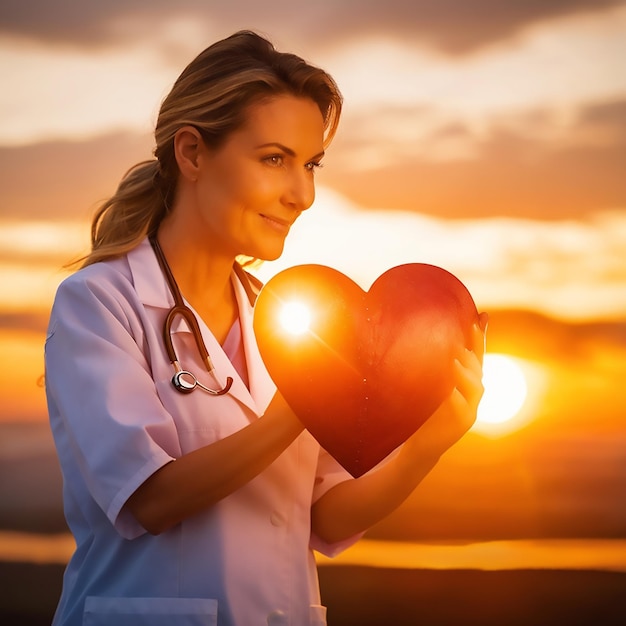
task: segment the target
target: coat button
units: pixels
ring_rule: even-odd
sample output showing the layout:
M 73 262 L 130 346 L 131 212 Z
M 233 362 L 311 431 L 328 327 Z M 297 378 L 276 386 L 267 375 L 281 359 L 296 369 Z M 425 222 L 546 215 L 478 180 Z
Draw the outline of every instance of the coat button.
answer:
M 278 609 L 279 610 L 272 611 L 267 617 L 267 622 L 268 626 L 287 626 L 288 622 L 287 615 L 283 611 Z
M 272 525 L 278 527 L 284 525 L 285 521 L 283 517 L 279 512 L 275 511 L 274 510 L 271 514 L 270 519 Z

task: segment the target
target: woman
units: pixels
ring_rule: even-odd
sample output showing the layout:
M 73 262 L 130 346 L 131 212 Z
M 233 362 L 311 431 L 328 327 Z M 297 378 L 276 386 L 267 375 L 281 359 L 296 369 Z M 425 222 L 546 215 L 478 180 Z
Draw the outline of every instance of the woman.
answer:
M 238 255 L 267 260 L 278 258 L 291 225 L 314 200 L 314 172 L 335 132 L 341 108 L 341 95 L 330 76 L 293 55 L 277 52 L 268 41 L 251 32 L 240 32 L 206 49 L 183 72 L 162 105 L 156 127 L 156 159 L 139 164 L 124 177 L 115 195 L 98 210 L 92 229 L 92 251 L 79 270 L 60 285 L 52 311 L 46 347 L 46 377 L 50 419 L 64 477 L 65 514 L 78 545 L 66 571 L 54 624 L 210 624 L 247 626 L 267 624 L 325 624 L 312 549 L 332 555 L 354 542 L 366 529 L 397 507 L 414 489 L 442 455 L 472 425 L 481 392 L 482 329 L 475 328 L 475 352 L 464 351 L 459 357 L 456 390 L 388 463 L 355 481 L 312 438 L 276 391 L 261 361 L 252 331 L 252 307 L 257 287 L 236 262 Z M 179 291 L 190 309 L 164 323 Z M 183 392 L 172 384 L 172 360 L 198 377 L 198 387 L 187 373 L 177 377 Z M 208 363 L 199 355 L 204 341 L 210 357 Z M 170 336 L 175 355 L 166 351 Z

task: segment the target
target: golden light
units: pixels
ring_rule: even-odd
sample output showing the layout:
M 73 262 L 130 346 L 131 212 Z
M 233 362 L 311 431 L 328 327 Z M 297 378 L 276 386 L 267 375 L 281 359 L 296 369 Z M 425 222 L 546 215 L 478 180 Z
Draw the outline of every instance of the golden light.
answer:
M 484 358 L 483 371 L 483 382 L 485 391 L 478 410 L 476 430 L 492 431 L 508 423 L 519 414 L 527 398 L 528 392 L 528 386 L 525 374 L 522 368 L 513 357 L 501 354 L 486 354 Z
M 45 334 L 41 332 L 31 332 L 12 329 L 0 329 L 0 422 L 7 421 L 14 421 L 47 420 L 47 413 L 45 392 L 41 384 L 44 371 L 43 349 Z M 20 370 L 16 373 L 16 360 Z
M 310 328 L 311 316 L 309 308 L 301 302 L 294 301 L 287 303 L 282 307 L 279 318 L 281 326 L 284 330 L 293 335 L 300 335 L 304 333 Z

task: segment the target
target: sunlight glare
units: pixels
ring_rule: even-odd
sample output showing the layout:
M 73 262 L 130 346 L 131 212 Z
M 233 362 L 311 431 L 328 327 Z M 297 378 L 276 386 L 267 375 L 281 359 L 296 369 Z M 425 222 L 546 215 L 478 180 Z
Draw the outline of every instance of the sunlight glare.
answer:
M 284 304 L 280 314 L 280 323 L 283 329 L 293 335 L 301 335 L 309 329 L 311 317 L 309 308 L 305 304 L 295 301 Z

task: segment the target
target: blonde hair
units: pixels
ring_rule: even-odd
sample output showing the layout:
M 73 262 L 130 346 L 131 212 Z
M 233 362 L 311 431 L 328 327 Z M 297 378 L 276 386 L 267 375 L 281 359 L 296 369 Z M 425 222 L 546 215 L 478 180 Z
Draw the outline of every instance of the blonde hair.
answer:
M 241 31 L 208 47 L 185 68 L 161 106 L 155 129 L 155 159 L 136 164 L 123 177 L 115 194 L 96 209 L 91 228 L 91 252 L 80 262 L 82 267 L 127 253 L 147 236 L 155 234 L 160 222 L 172 206 L 176 193 L 178 170 L 174 153 L 174 136 L 181 127 L 188 125 L 196 127 L 209 147 L 216 148 L 245 122 L 246 110 L 251 104 L 268 97 L 287 94 L 311 99 L 318 105 L 325 123 L 325 147 L 329 144 L 337 130 L 342 104 L 342 97 L 334 80 L 330 75 L 293 54 L 280 52 L 266 39 L 251 31 Z

